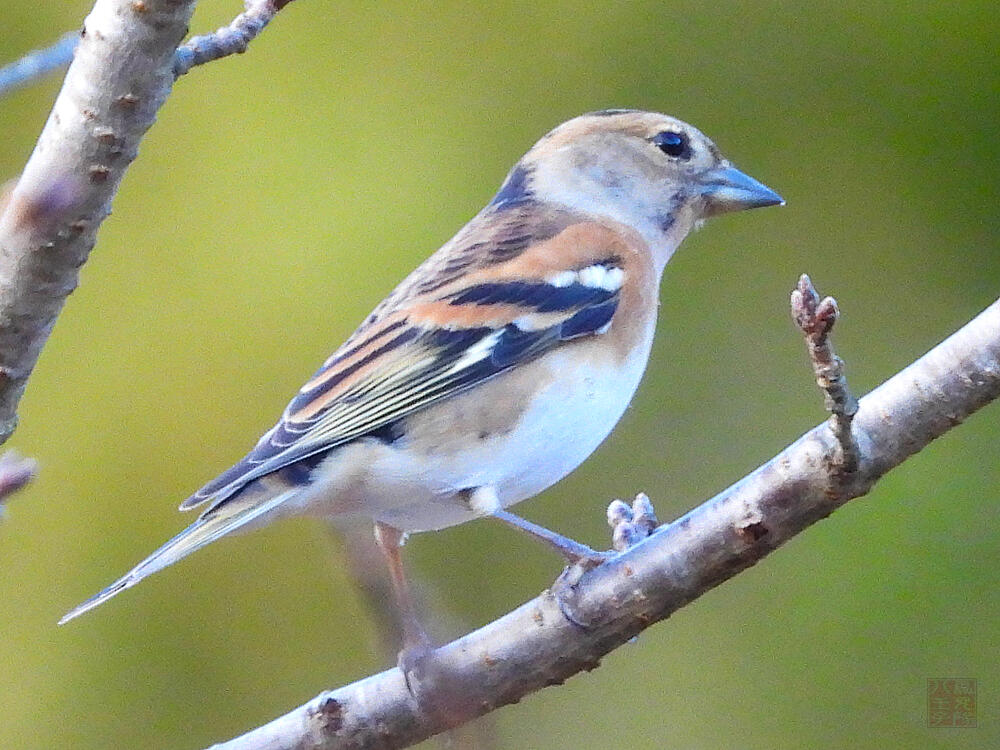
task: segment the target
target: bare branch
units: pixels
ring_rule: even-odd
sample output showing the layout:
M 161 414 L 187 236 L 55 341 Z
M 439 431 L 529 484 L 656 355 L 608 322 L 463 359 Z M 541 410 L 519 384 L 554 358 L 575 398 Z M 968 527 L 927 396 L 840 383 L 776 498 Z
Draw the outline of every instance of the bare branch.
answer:
M 250 42 L 259 35 L 276 14 L 293 0 L 246 0 L 244 13 L 240 14 L 227 26 L 219 28 L 215 33 L 193 37 L 176 50 L 174 60 L 174 75 L 178 77 L 188 72 L 191 68 L 226 56 L 245 52 Z M 15 89 L 29 84 L 41 77 L 69 65 L 80 38 L 80 32 L 74 31 L 65 34 L 50 47 L 30 52 L 17 61 L 0 68 L 0 98 Z M 135 0 L 130 4 L 142 13 L 146 6 L 145 0 Z
M 70 63 L 80 36 L 78 30 L 64 34 L 58 41 L 46 48 L 30 52 L 17 61 L 0 68 L 0 98 L 17 88 L 30 84 L 40 77 L 60 69 Z
M 174 79 L 196 65 L 244 50 L 288 0 L 247 0 L 246 11 L 214 34 L 194 38 L 178 50 L 194 6 L 194 0 L 98 0 L 80 34 L 67 34 L 53 47 L 0 70 L 0 96 L 11 86 L 26 83 L 44 68 L 53 70 L 73 58 L 61 91 L 30 160 L 8 199 L 0 201 L 0 444 L 16 429 L 18 404 L 41 351 L 68 296 L 78 284 L 78 270 L 86 261 L 102 221 L 110 214 L 111 202 L 130 163 L 136 158 L 139 143 L 170 92 Z
M 136 157 L 139 143 L 171 89 L 173 54 L 186 31 L 195 0 L 98 0 L 83 28 L 75 56 L 39 141 L 0 218 L 0 443 L 8 437 L 16 427 L 16 406 L 67 296 L 78 284 L 78 270 L 86 260 L 127 167 Z
M 858 408 L 858 402 L 848 387 L 843 360 L 835 354 L 829 335 L 840 316 L 836 300 L 831 297 L 820 298 L 807 274 L 803 274 L 791 296 L 791 310 L 793 319 L 805 336 L 811 361 L 818 386 L 824 391 L 826 409 L 831 412 L 831 426 L 840 446 L 843 473 L 851 473 L 856 470 L 859 458 L 857 446 L 851 432 L 851 425 Z
M 608 523 L 612 530 L 612 546 L 615 551 L 622 552 L 633 546 L 650 535 L 659 525 L 652 503 L 645 493 L 641 493 L 636 496 L 631 507 L 621 500 L 615 500 L 610 503 L 607 510 L 607 517 Z
M 22 488 L 35 478 L 38 466 L 34 459 L 22 457 L 16 451 L 12 450 L 0 455 L 0 514 L 2 514 L 4 501 L 12 494 Z
M 1000 299 L 962 329 L 860 401 L 852 425 L 858 449 L 858 468 L 844 481 L 831 481 L 839 472 L 839 443 L 829 423 L 821 424 L 739 482 L 610 561 L 579 575 L 567 571 L 555 587 L 500 619 L 435 651 L 425 662 L 414 698 L 397 668 L 320 695 L 291 712 L 236 739 L 214 746 L 214 750 L 339 750 L 345 748 L 402 748 L 595 666 L 603 656 L 638 633 L 753 564 L 798 533 L 853 498 L 867 493 L 880 477 L 989 402 L 1000 397 Z
M 276 14 L 293 0 L 245 0 L 245 12 L 236 17 L 228 26 L 222 27 L 212 34 L 193 37 L 177 50 L 174 63 L 174 74 L 178 77 L 186 73 L 193 67 L 234 54 L 241 54 L 246 51 L 250 42 L 259 35 Z

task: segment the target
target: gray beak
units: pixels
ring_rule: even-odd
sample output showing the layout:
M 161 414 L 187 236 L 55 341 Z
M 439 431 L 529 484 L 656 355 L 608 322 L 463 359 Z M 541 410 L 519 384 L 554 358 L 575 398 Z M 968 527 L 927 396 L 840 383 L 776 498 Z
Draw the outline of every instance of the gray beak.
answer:
M 732 166 L 710 170 L 702 174 L 698 180 L 701 187 L 700 192 L 707 204 L 705 215 L 710 216 L 722 213 L 775 205 L 785 205 L 781 196 L 766 186 Z

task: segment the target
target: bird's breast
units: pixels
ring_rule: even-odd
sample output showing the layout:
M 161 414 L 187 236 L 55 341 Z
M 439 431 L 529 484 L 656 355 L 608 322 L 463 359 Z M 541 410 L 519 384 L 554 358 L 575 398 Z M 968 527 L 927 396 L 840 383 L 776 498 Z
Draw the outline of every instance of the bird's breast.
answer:
M 595 450 L 617 424 L 634 395 L 649 356 L 648 340 L 637 346 L 623 362 L 595 338 L 571 343 L 455 396 L 405 418 L 399 439 L 392 442 L 362 441 L 344 448 L 331 462 L 348 458 L 360 473 L 351 484 L 357 496 L 352 505 L 362 509 L 362 514 L 411 532 L 438 529 L 476 518 L 466 501 L 469 488 L 492 486 L 504 507 L 536 495 L 569 474 Z

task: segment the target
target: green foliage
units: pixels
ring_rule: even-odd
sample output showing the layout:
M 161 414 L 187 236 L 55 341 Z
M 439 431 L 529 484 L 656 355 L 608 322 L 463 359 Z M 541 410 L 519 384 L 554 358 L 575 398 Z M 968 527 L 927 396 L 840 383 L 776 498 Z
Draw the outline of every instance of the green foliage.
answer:
M 511 164 L 548 128 L 582 111 L 629 105 L 670 112 L 705 130 L 740 167 L 784 194 L 788 207 L 717 219 L 687 242 L 666 272 L 657 349 L 634 407 L 606 445 L 580 471 L 520 511 L 584 541 L 603 544 L 606 501 L 645 489 L 669 519 L 741 476 L 824 416 L 800 340 L 787 318 L 787 293 L 804 270 L 844 313 L 835 338 L 856 390 L 864 393 L 993 301 L 1000 286 L 997 18 L 995 3 L 728 2 L 534 3 L 330 3 L 302 0 L 289 6 L 245 55 L 194 70 L 180 82 L 146 140 L 32 380 L 12 445 L 42 462 L 41 478 L 13 500 L 0 529 L 1 748 L 197 748 L 257 725 L 320 691 L 380 668 L 365 610 L 340 568 L 340 547 L 313 523 L 295 522 L 215 545 L 62 630 L 54 621 L 182 527 L 175 504 L 248 448 L 304 379 L 403 275 L 447 238 L 491 196 Z M 999 747 L 1000 613 L 996 512 L 1000 423 L 996 404 L 900 468 L 872 493 L 611 657 L 603 668 L 498 714 L 503 748 L 820 747 Z M 485 522 L 413 540 L 406 550 L 435 601 L 472 627 L 533 596 L 558 573 L 558 561 L 506 530 Z M 15 176 L 31 149 L 58 86 L 49 81 L 0 100 L 0 177 Z M 88 3 L 8 3 L 0 45 L 4 61 L 79 25 Z M 976 677 L 980 683 L 979 729 L 927 730 L 926 679 Z M 203 2 L 192 28 L 203 32 L 229 20 L 239 3 Z

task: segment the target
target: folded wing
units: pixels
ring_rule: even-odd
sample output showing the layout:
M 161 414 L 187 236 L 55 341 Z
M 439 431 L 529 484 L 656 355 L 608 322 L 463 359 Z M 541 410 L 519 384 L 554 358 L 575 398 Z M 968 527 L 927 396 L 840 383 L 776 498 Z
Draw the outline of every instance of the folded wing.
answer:
M 396 300 L 392 308 L 381 307 L 315 374 L 290 403 L 278 424 L 267 433 L 246 457 L 182 504 L 184 510 L 210 501 L 208 514 L 224 505 L 252 481 L 363 436 L 378 432 L 416 411 L 461 392 L 568 341 L 606 332 L 616 311 L 626 274 L 622 260 L 604 227 L 587 228 L 576 222 L 541 242 L 527 243 L 520 254 L 512 254 L 507 246 L 502 261 L 467 269 L 442 285 L 418 279 L 423 267 L 407 282 L 415 292 Z

